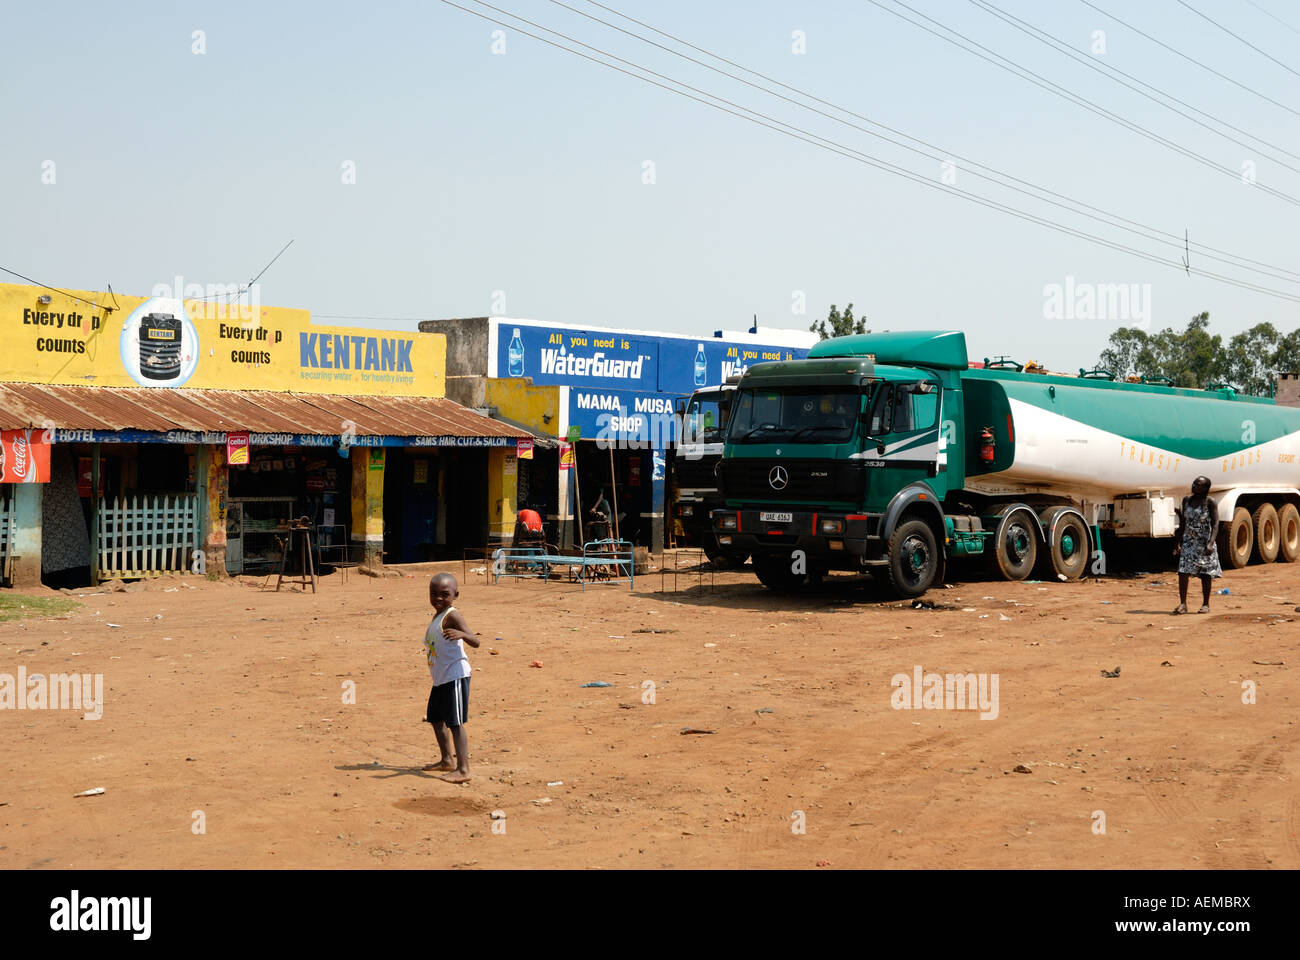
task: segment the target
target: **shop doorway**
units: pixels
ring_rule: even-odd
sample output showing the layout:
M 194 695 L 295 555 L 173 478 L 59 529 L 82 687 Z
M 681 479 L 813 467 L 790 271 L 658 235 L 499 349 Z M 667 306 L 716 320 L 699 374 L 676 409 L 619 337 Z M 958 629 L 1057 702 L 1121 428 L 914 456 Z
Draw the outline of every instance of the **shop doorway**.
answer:
M 439 475 L 440 458 L 437 451 L 430 449 L 386 447 L 383 501 L 384 527 L 384 558 L 386 563 L 406 563 L 433 560 L 438 553 Z
M 230 465 L 226 518 L 226 567 L 228 574 L 260 574 L 279 568 L 289 520 L 308 517 L 318 569 L 333 560 L 345 560 L 351 522 L 351 458 L 341 457 L 333 447 L 252 446 L 247 465 Z M 287 571 L 300 573 L 301 557 L 289 556 Z
M 441 556 L 451 559 L 460 559 L 464 547 L 482 547 L 488 544 L 488 454 L 486 449 L 452 449 L 441 451 L 444 468 L 443 490 L 446 502 L 445 519 L 445 534 Z

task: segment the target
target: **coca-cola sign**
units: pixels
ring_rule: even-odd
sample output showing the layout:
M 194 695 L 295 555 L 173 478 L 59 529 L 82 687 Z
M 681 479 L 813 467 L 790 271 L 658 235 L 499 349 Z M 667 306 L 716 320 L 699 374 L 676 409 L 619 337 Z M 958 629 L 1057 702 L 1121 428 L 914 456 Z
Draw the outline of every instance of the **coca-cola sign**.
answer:
M 42 432 L 38 431 L 33 435 L 33 430 L 0 430 L 0 483 L 43 483 L 49 481 L 50 448 Z

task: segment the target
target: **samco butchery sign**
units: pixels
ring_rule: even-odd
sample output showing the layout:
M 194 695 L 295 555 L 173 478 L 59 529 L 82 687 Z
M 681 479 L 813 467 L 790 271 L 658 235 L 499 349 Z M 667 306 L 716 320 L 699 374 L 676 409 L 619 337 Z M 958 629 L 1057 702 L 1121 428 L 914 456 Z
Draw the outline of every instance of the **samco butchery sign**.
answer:
M 50 469 L 50 448 L 44 437 L 44 430 L 0 430 L 0 483 L 43 483 L 49 481 Z

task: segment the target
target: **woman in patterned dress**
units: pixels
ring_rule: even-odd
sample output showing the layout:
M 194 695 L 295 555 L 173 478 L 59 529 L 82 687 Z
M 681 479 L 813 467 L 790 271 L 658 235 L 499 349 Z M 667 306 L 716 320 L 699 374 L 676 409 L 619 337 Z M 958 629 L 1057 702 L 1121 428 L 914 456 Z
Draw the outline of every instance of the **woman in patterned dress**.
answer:
M 1217 505 L 1208 495 L 1212 481 L 1201 475 L 1193 481 L 1191 495 L 1184 497 L 1179 515 L 1179 527 L 1175 534 L 1174 555 L 1179 557 L 1179 592 L 1180 602 L 1173 614 L 1188 613 L 1186 601 L 1190 575 L 1199 576 L 1202 585 L 1203 603 L 1198 612 L 1204 614 L 1210 612 L 1209 601 L 1212 579 L 1222 576 L 1216 541 L 1219 525 Z

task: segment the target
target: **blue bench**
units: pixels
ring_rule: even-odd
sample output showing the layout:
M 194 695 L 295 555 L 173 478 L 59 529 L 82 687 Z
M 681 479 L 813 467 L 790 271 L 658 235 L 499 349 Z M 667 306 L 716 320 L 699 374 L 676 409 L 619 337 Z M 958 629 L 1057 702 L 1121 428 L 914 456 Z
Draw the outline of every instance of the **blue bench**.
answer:
M 634 585 L 634 568 L 633 547 L 630 541 L 607 539 L 584 543 L 581 555 L 562 555 L 548 545 L 504 547 L 492 552 L 492 569 L 495 584 L 503 577 L 517 578 L 534 577 L 549 579 L 552 569 L 567 570 L 570 582 L 581 582 L 584 593 L 587 581 L 628 582 L 631 590 Z

